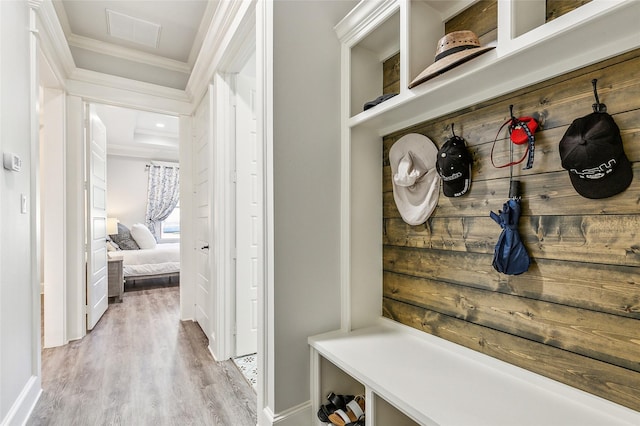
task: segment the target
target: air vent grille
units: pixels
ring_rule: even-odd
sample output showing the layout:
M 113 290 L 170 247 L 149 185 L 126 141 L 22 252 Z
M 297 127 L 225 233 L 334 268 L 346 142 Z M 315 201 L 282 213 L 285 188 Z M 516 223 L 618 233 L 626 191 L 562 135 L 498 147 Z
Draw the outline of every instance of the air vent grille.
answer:
M 161 25 L 136 18 L 112 10 L 106 9 L 108 32 L 111 36 L 154 48 L 158 47 Z

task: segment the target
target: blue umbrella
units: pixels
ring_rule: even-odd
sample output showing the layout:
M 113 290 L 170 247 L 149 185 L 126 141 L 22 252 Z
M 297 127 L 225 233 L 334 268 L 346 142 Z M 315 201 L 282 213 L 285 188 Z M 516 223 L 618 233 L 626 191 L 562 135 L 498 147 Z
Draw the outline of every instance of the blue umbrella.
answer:
M 499 210 L 497 214 L 492 211 L 490 213 L 490 217 L 501 226 L 502 230 L 494 250 L 494 255 L 492 265 L 498 272 L 510 275 L 518 275 L 527 271 L 530 264 L 530 258 L 518 232 L 518 223 L 521 213 L 520 198 L 517 193 L 517 187 L 518 181 L 513 181 L 511 187 L 511 192 L 509 200 L 503 205 L 503 209 Z

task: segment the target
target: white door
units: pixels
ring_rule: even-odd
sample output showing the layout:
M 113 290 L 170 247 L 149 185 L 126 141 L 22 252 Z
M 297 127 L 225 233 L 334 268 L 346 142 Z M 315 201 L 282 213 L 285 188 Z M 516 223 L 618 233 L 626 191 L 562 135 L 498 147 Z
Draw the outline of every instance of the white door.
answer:
M 86 160 L 87 222 L 87 251 L 86 255 L 87 263 L 87 286 L 86 290 L 87 314 L 87 329 L 92 330 L 108 307 L 106 231 L 106 130 L 104 125 L 96 115 L 93 106 L 88 106 L 86 110 L 89 122 L 85 121 L 86 125 L 87 156 Z
M 193 156 L 193 179 L 195 190 L 195 234 L 196 274 L 195 319 L 211 342 L 213 326 L 211 315 L 213 292 L 210 267 L 210 258 L 209 249 L 211 232 L 210 227 L 210 192 L 211 184 L 210 173 L 211 151 L 210 110 L 211 94 L 209 90 L 194 115 L 193 128 L 194 141 Z
M 259 170 L 259 161 L 261 157 L 261 147 L 258 143 L 256 132 L 255 79 L 241 74 L 237 76 L 236 95 L 236 262 L 236 356 L 257 353 L 257 326 L 258 314 L 257 296 L 260 277 L 259 268 L 259 256 L 261 244 L 262 226 L 261 214 L 262 210 L 261 200 L 262 186 Z

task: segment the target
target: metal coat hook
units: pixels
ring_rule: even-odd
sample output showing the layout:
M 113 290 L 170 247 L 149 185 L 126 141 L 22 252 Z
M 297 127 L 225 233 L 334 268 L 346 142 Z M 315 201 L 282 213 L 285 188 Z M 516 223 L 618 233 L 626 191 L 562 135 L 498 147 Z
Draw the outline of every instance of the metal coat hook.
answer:
M 596 112 L 600 112 L 605 113 L 607 110 L 606 104 L 600 103 L 599 98 L 597 91 L 597 79 L 593 79 L 592 82 L 593 90 L 596 103 L 592 105 L 593 111 Z

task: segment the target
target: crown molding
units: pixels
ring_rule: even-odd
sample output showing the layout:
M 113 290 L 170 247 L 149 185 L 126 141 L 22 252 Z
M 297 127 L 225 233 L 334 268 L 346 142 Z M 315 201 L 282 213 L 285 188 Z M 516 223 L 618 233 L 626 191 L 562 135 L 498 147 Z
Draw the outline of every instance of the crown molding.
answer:
M 223 55 L 219 61 L 218 68 L 221 72 L 228 73 L 233 73 L 240 72 L 249 59 L 256 50 L 256 31 L 255 18 L 256 20 L 255 8 L 252 8 L 243 13 L 241 22 L 236 29 L 233 35 L 233 39 L 225 46 L 225 50 Z
M 171 141 L 171 143 L 178 144 L 178 139 L 177 135 L 169 132 L 160 130 L 144 129 L 135 129 L 135 135 L 149 136 L 154 137 L 160 138 L 166 141 Z
M 49 63 L 56 78 L 63 86 L 67 93 L 85 98 L 121 106 L 138 107 L 142 109 L 172 114 L 190 114 L 192 109 L 185 91 L 114 76 L 83 69 L 77 68 L 73 59 L 62 25 L 59 20 L 52 0 L 29 0 L 40 4 L 35 10 L 38 18 L 38 35 L 42 52 Z M 184 63 L 176 61 L 180 65 L 172 64 L 171 66 L 180 68 L 178 72 L 190 68 Z M 62 21 L 66 19 L 63 13 Z
M 339 40 L 349 46 L 353 46 L 363 38 L 374 28 L 382 22 L 383 22 L 399 10 L 401 4 L 396 0 L 381 0 L 377 1 L 362 1 L 357 4 L 334 28 Z
M 43 1 L 44 0 L 28 0 L 26 1 L 29 7 L 34 10 L 38 10 L 40 7 Z
M 130 79 L 80 68 L 76 68 L 73 73 L 69 76 L 69 80 L 74 80 L 97 85 L 111 87 L 141 93 L 178 100 L 188 100 L 183 90 L 171 88 L 164 86 L 154 84 Z
M 73 34 L 69 34 L 67 38 L 69 45 L 74 47 L 99 53 L 135 62 L 154 66 L 172 71 L 180 72 L 188 75 L 191 71 L 189 64 L 179 61 L 161 57 L 153 54 L 138 51 L 129 48 L 118 46 L 108 42 L 104 42 Z
M 189 54 L 187 62 L 192 70 L 199 54 L 208 30 L 209 28 L 209 24 L 212 20 L 215 13 L 221 1 L 208 1 L 206 8 L 193 42 L 192 48 Z
M 62 0 L 44 0 L 51 3 L 52 3 L 54 13 L 64 33 L 66 38 L 67 35 L 71 34 L 71 29 L 66 11 L 62 3 Z
M 184 91 L 129 79 L 77 68 L 68 78 L 66 84 L 66 89 L 69 94 L 80 96 L 84 98 L 114 105 L 138 108 L 145 110 L 169 114 L 191 114 L 192 108 L 189 99 Z
M 64 84 L 65 81 L 68 77 L 76 68 L 72 55 L 66 40 L 65 35 L 59 21 L 53 4 L 51 0 L 39 1 L 40 7 L 35 9 L 38 19 L 38 36 L 42 52 L 49 63 L 57 79 Z
M 154 147 L 143 147 L 137 146 L 133 147 L 121 145 L 114 145 L 110 144 L 107 148 L 107 155 L 112 156 L 119 156 L 129 158 L 142 158 L 147 160 L 152 159 L 176 162 L 179 160 L 179 149 L 170 149 Z
M 186 87 L 186 94 L 196 103 L 202 97 L 220 64 L 222 57 L 240 25 L 247 16 L 252 16 L 255 12 L 256 0 L 235 2 L 221 1 L 218 5 L 199 53 Z

